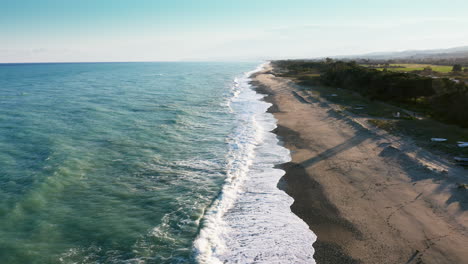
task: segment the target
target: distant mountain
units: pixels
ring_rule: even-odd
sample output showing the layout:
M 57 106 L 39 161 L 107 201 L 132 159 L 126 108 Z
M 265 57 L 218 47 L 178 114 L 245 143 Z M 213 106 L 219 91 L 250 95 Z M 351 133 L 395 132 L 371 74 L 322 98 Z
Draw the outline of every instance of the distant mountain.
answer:
M 354 59 L 358 58 L 363 59 L 381 59 L 385 60 L 390 59 L 441 59 L 464 58 L 468 58 L 468 46 L 461 46 L 463 47 L 458 47 L 446 49 L 420 50 L 412 50 L 397 52 L 377 52 L 360 55 L 344 56 L 337 56 L 337 58 L 350 58 Z

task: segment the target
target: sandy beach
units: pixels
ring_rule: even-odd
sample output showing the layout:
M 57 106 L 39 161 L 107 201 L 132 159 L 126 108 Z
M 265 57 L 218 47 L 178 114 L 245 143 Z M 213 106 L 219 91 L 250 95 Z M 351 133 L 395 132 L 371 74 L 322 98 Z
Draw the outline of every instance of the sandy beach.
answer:
M 265 100 L 274 104 L 269 110 L 278 120 L 278 127 L 275 132 L 291 152 L 292 161 L 280 166 L 287 172 L 278 185 L 296 200 L 290 209 L 304 220 L 318 237 L 314 247 L 316 251 L 314 257 L 319 264 L 328 263 L 426 263 L 468 263 L 468 194 L 466 190 L 457 188 L 457 183 L 467 179 L 468 173 L 462 168 L 456 167 L 417 147 L 407 140 L 392 136 L 336 110 L 324 99 L 284 78 L 276 77 L 270 65 L 253 76 L 253 83 L 258 92 L 266 94 Z

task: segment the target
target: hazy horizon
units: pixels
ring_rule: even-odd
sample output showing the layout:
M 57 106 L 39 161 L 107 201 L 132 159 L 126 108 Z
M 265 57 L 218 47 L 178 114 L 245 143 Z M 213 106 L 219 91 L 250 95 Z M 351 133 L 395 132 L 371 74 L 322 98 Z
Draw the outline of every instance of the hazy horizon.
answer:
M 325 2 L 300 0 L 288 1 L 272 1 L 260 0 L 253 2 L 242 0 L 226 3 L 213 0 L 196 1 L 182 0 L 167 2 L 144 0 L 134 2 L 120 1 L 68 1 L 46 0 L 40 2 L 29 0 L 11 2 L 0 0 L 2 5 L 0 20 L 0 63 L 51 62 L 126 62 L 149 61 L 246 61 L 291 58 L 308 58 L 345 55 L 354 55 L 375 52 L 450 48 L 468 45 L 468 36 L 461 34 L 468 20 L 464 13 L 468 6 L 466 1 L 452 1 L 450 5 L 435 1 L 374 1 L 370 3 L 360 0 L 352 3 L 336 0 Z

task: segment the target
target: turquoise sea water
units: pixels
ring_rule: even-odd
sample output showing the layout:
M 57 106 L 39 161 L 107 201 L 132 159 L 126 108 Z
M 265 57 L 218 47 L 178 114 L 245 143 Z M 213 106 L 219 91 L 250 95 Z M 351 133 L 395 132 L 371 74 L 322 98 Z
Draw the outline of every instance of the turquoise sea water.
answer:
M 242 192 L 241 181 L 253 163 L 254 148 L 260 144 L 254 116 L 264 113 L 268 105 L 259 102 L 260 97 L 248 87 L 244 72 L 253 70 L 257 63 L 83 63 L 79 64 L 42 64 L 0 65 L 0 263 L 214 263 L 220 259 L 226 261 L 237 257 L 224 254 L 218 248 L 230 237 L 222 230 L 235 230 L 235 227 L 221 228 L 230 208 L 235 207 L 236 196 Z M 268 188 L 276 190 L 276 178 Z M 267 122 L 272 130 L 274 119 L 259 122 Z M 236 249 L 232 248 L 227 251 L 233 256 Z M 285 205 L 288 216 L 290 200 Z M 275 136 L 270 144 L 278 145 Z M 280 151 L 282 158 L 289 153 Z M 256 227 L 254 220 L 249 226 Z

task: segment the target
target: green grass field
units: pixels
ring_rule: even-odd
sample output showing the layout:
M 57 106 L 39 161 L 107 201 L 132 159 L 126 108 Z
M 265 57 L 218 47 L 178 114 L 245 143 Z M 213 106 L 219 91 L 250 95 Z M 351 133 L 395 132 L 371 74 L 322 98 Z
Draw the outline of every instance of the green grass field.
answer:
M 400 66 L 402 67 L 394 68 L 387 68 L 387 70 L 391 71 L 406 72 L 417 71 L 421 71 L 425 69 L 423 68 L 430 67 L 431 67 L 433 71 L 443 73 L 448 73 L 452 71 L 452 66 L 433 65 L 429 64 L 390 64 L 390 66 Z M 378 70 L 382 70 L 385 68 L 383 67 L 379 67 Z

